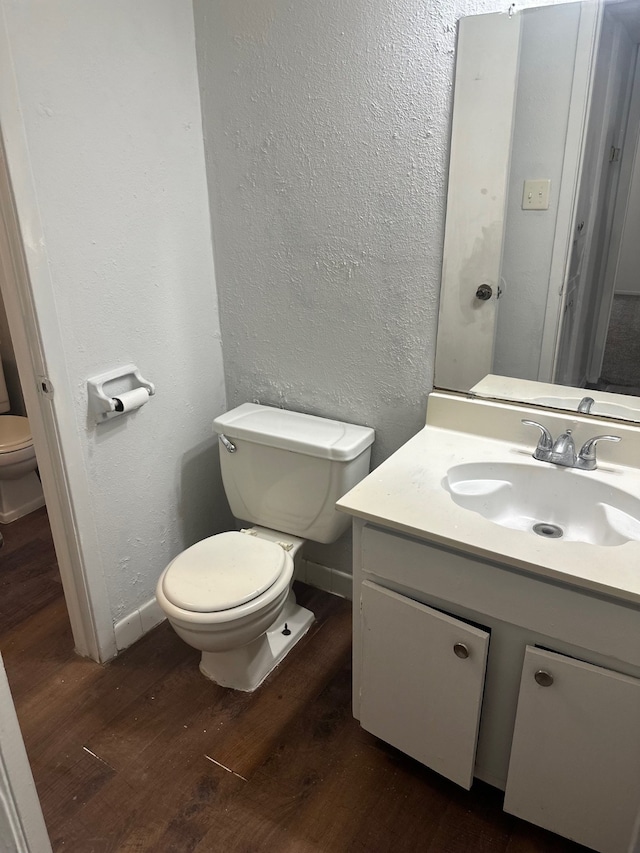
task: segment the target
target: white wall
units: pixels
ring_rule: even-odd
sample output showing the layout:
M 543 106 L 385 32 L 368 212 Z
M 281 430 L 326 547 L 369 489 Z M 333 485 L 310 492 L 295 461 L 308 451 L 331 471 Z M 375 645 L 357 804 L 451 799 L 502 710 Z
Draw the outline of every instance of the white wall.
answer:
M 462 15 L 506 10 L 508 4 L 494 0 L 397 0 L 329 0 L 319 3 L 278 0 L 220 0 L 214 6 L 207 0 L 194 0 L 196 32 L 228 394 L 232 404 L 251 399 L 370 425 L 376 429 L 373 464 L 380 462 L 424 424 L 426 396 L 432 384 L 445 209 L 451 101 L 457 21 Z M 350 567 L 348 547 L 340 554 L 322 549 L 312 552 L 317 562 Z
M 505 10 L 502 0 L 398 0 L 329 0 L 324 4 L 268 0 L 196 0 L 195 7 L 211 202 L 230 405 L 251 398 L 368 424 L 377 428 L 376 463 L 421 427 L 432 380 L 443 230 L 456 24 L 462 15 Z M 2 0 L 29 156 L 28 169 L 11 162 L 12 173 L 36 186 L 37 216 L 17 198 L 29 257 L 44 256 L 45 268 L 37 271 L 52 293 L 36 293 L 37 306 L 53 305 L 42 335 L 57 327 L 62 348 L 47 347 L 62 442 L 74 463 L 76 512 L 91 581 L 104 580 L 114 621 L 149 599 L 161 567 L 186 544 L 229 523 L 217 476 L 210 421 L 225 403 L 207 204 L 191 6 L 186 0 L 58 0 Z M 87 416 L 86 378 L 132 359 L 157 386 L 158 396 L 137 413 L 98 430 Z M 321 548 L 317 560 L 350 568 L 347 545 L 334 552 Z M 43 242 L 30 226 L 36 219 L 42 223 Z
M 192 4 L 186 0 L 95 0 L 89 3 L 78 0 L 4 0 L 3 6 L 55 310 L 63 348 L 50 354 L 58 408 L 68 399 L 72 411 L 58 411 L 65 443 L 81 448 L 80 467 L 71 473 L 88 498 L 78 509 L 89 579 L 104 579 L 114 623 L 153 597 L 156 580 L 170 559 L 184 547 L 230 523 L 220 483 L 211 421 L 226 406 L 195 57 Z M 137 363 L 144 376 L 156 384 L 157 395 L 141 410 L 98 428 L 88 414 L 86 380 L 93 375 L 132 361 Z M 34 211 L 25 209 L 21 183 L 13 181 L 27 245 Z M 43 319 L 44 346 L 58 347 L 51 317 Z M 16 178 L 20 164 L 9 162 Z

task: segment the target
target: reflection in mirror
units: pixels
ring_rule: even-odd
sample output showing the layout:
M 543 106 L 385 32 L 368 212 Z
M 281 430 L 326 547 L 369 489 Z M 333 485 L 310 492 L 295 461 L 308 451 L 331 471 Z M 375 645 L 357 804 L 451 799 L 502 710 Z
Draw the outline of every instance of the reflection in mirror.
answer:
M 531 402 L 572 409 L 587 393 L 596 400 L 592 413 L 640 421 L 640 348 L 640 156 L 636 156 L 640 125 L 640 73 L 636 62 L 640 37 L 640 0 L 617 2 L 579 2 L 526 10 L 514 15 L 486 15 L 462 19 L 459 33 L 443 275 L 435 383 L 438 387 Z M 486 58 L 488 38 L 495 48 Z

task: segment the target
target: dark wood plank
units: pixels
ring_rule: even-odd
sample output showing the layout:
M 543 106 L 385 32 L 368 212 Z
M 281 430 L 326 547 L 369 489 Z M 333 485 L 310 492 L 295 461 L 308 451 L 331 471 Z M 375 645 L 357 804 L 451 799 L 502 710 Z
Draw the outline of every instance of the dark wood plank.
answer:
M 4 559 L 6 620 L 0 627 L 0 643 L 54 850 L 80 853 L 189 853 L 277 851 L 281 853 L 428 851 L 435 853 L 543 853 L 577 853 L 581 847 L 503 813 L 501 792 L 477 782 L 468 793 L 363 731 L 351 716 L 350 603 L 298 584 L 298 599 L 317 615 L 313 628 L 255 694 L 242 694 L 216 686 L 198 673 L 198 653 L 184 644 L 165 622 L 106 667 L 75 656 L 60 584 L 55 579 L 52 545 L 44 510 L 7 527 L 0 562 Z
M 539 853 L 543 851 L 547 853 L 582 853 L 587 849 L 579 844 L 570 841 L 538 827 L 534 826 L 514 817 L 511 823 L 511 834 L 506 853 Z
M 62 592 L 58 568 L 50 534 L 46 512 L 43 508 L 36 513 L 18 520 L 10 525 L 0 525 L 3 535 L 4 543 L 0 550 L 0 638 L 7 632 L 53 601 L 60 599 Z
M 214 746 L 214 758 L 245 778 L 250 778 L 255 771 L 273 751 L 282 730 L 288 728 L 308 703 L 313 702 L 337 667 L 344 664 L 350 656 L 350 609 L 343 609 L 303 640 L 279 669 L 276 677 L 263 687 L 259 702 L 250 703 L 243 714 L 234 720 L 234 725 L 224 728 Z
M 197 668 L 197 659 L 180 669 L 176 668 L 163 683 L 158 683 L 113 719 L 107 728 L 88 743 L 90 749 L 119 773 L 78 815 L 82 823 L 93 826 L 96 837 L 108 836 L 115 849 L 138 849 L 138 836 L 145 838 L 148 850 L 163 849 L 177 833 L 177 826 L 199 822 L 199 829 L 192 831 L 190 837 L 193 841 L 208 828 L 212 819 L 211 811 L 199 808 L 203 790 L 235 790 L 246 783 L 241 771 L 248 773 L 270 753 L 272 744 L 308 699 L 312 681 L 321 684 L 339 664 L 328 641 L 323 655 L 309 655 L 310 644 L 303 641 L 293 650 L 286 663 L 253 695 L 240 693 L 216 686 L 202 677 Z M 125 780 L 129 789 L 140 793 L 129 796 L 128 805 L 137 815 L 135 823 L 113 830 L 112 803 L 120 798 L 119 782 Z M 334 599 L 328 616 L 319 628 L 331 628 L 332 620 L 349 621 L 349 606 Z M 65 849 L 77 842 L 71 825 L 62 829 L 58 843 L 64 841 Z M 340 640 L 343 658 L 349 654 L 348 631 L 329 631 Z M 169 776 L 174 782 L 168 791 L 165 780 Z
M 41 541 L 44 548 L 47 548 L 50 554 L 55 557 L 50 527 L 46 507 L 42 508 L 9 524 L 0 524 L 0 531 L 3 535 L 4 543 L 2 547 L 3 554 L 8 554 L 26 544 L 35 540 Z
M 85 749 L 76 747 L 69 753 L 61 754 L 56 762 L 43 773 L 34 768 L 38 778 L 38 790 L 48 830 L 51 836 L 55 837 L 61 827 L 101 790 L 107 782 L 115 776 L 115 771 Z
M 429 771 L 395 751 L 381 746 L 377 740 L 362 732 L 350 712 L 351 681 L 348 662 L 343 666 L 315 702 L 309 703 L 288 729 L 282 731 L 280 740 L 267 760 L 195 849 L 199 853 L 214 849 L 253 850 L 285 850 L 376 851 L 425 849 L 438 824 L 439 815 L 448 806 L 449 796 L 417 783 Z

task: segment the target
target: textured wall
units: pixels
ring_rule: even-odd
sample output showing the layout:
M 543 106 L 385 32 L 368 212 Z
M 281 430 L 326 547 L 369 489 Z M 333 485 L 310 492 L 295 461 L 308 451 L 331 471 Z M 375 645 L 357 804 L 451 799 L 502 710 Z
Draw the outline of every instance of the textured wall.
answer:
M 194 0 L 196 33 L 228 397 L 231 404 L 251 399 L 374 426 L 377 432 L 373 463 L 379 463 L 424 424 L 426 396 L 432 384 L 445 206 L 452 83 L 457 19 L 463 15 L 507 9 L 508 4 L 490 0 L 328 0 L 324 3 L 283 0 Z M 348 552 L 343 544 L 342 554 L 321 549 L 310 552 L 317 561 L 348 568 Z
M 462 15 L 507 9 L 500 0 L 325 0 L 196 0 L 195 9 L 206 144 L 230 404 L 252 399 L 372 425 L 378 432 L 374 461 L 379 462 L 421 426 L 432 375 L 441 256 L 456 20 Z M 59 322 L 64 338 L 64 373 L 54 379 L 68 384 L 74 398 L 73 427 L 63 441 L 80 443 L 90 499 L 87 509 L 100 545 L 88 571 L 104 573 L 114 620 L 148 599 L 162 566 L 185 545 L 229 523 L 216 472 L 210 421 L 224 406 L 220 340 L 212 262 L 191 7 L 187 0 L 57 0 L 3 0 Z M 140 411 L 98 430 L 87 415 L 86 378 L 132 359 L 157 386 L 157 397 Z M 317 561 L 348 568 L 350 555 L 344 542 L 334 551 L 318 549 Z
M 192 6 L 188 0 L 97 0 L 93 2 L 30 0 L 4 3 L 23 117 L 66 362 L 67 377 L 57 377 L 57 383 L 68 382 L 73 392 L 76 439 L 81 445 L 90 498 L 90 509 L 100 553 L 88 555 L 90 573 L 102 566 L 114 621 L 149 599 L 162 568 L 181 548 L 229 523 L 216 466 L 217 456 L 210 422 L 225 406 L 221 353 L 195 55 Z M 139 411 L 99 427 L 88 414 L 86 380 L 93 375 L 132 361 L 138 364 L 144 376 L 157 384 L 157 396 Z

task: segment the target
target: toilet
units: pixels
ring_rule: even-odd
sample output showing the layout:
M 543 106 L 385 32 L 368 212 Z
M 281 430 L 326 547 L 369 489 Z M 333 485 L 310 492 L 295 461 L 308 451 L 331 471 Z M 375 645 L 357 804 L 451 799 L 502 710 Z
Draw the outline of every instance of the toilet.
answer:
M 0 362 L 0 523 L 9 523 L 30 513 L 44 505 L 45 501 L 40 481 L 36 472 L 37 462 L 28 419 L 25 417 L 7 414 L 11 409 L 3 370 Z
M 254 691 L 309 628 L 315 616 L 296 603 L 291 584 L 306 540 L 322 543 L 332 543 L 348 529 L 350 518 L 335 511 L 335 502 L 368 474 L 373 429 L 247 402 L 215 419 L 223 484 L 234 516 L 248 526 L 241 530 L 221 533 L 200 541 L 177 556 L 162 573 L 156 588 L 157 601 L 180 638 L 202 652 L 200 671 L 219 685 L 245 691 Z

